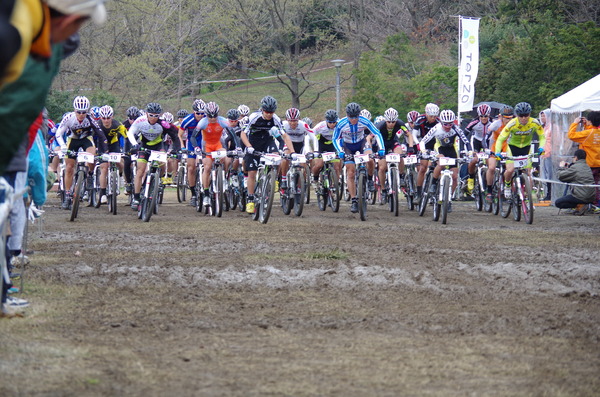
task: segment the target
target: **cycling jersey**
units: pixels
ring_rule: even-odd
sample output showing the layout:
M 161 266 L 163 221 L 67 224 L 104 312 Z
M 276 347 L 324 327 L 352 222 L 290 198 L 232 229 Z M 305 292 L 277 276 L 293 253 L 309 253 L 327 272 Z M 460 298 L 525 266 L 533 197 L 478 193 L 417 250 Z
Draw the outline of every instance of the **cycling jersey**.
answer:
M 421 145 L 426 147 L 426 144 L 434 138 L 437 146 L 445 148 L 454 147 L 457 135 L 468 149 L 466 150 L 472 150 L 472 146 L 466 137 L 461 129 L 457 125 L 452 125 L 451 129 L 447 132 L 443 127 L 441 123 L 433 128 L 425 135 L 421 141 Z
M 207 153 L 221 149 L 225 146 L 224 143 L 227 136 L 235 141 L 237 146 L 239 143 L 237 137 L 229 127 L 227 119 L 223 117 L 219 116 L 215 122 L 209 122 L 209 118 L 205 117 L 198 123 L 196 131 L 200 130 L 203 138 L 201 142 L 203 150 Z M 195 146 L 197 142 L 197 133 L 195 132 L 190 138 Z
M 377 127 L 382 135 L 385 145 L 385 150 L 392 150 L 396 145 L 403 144 L 408 144 L 408 140 L 405 134 L 408 134 L 408 130 L 404 122 L 398 119 L 393 125 L 390 129 L 385 121 L 378 124 Z
M 488 149 L 488 145 L 487 138 L 489 129 L 492 124 L 488 121 L 486 124 L 482 123 L 480 119 L 475 119 L 469 123 L 465 129 L 465 130 L 471 134 L 471 141 L 474 147 L 473 140 L 479 141 L 484 149 Z
M 107 139 L 104 133 L 98 124 L 91 118 L 89 114 L 80 122 L 77 118 L 75 112 L 69 112 L 62 120 L 56 132 L 56 138 L 60 146 L 66 145 L 63 139 L 64 134 L 71 141 L 83 140 L 95 136 L 98 138 L 98 143 L 100 152 L 107 152 Z
M 117 121 L 113 119 L 110 128 L 106 128 L 102 123 L 100 127 L 105 134 L 107 138 L 109 146 L 119 142 L 119 136 L 123 136 L 123 137 L 127 138 L 127 130 L 124 125 Z
M 343 147 L 342 142 L 345 144 L 350 145 L 356 144 L 363 141 L 368 134 L 370 133 L 374 134 L 377 140 L 379 147 L 384 147 L 383 138 L 379 130 L 374 126 L 372 122 L 363 116 L 359 116 L 356 124 L 351 124 L 347 117 L 341 119 L 336 126 L 334 131 L 333 142 L 337 152 L 341 152 Z
M 243 132 L 246 134 L 252 146 L 268 145 L 268 143 L 273 142 L 273 138 L 279 139 L 284 132 L 283 127 L 280 119 L 277 115 L 273 114 L 273 117 L 269 120 L 264 119 L 262 116 L 262 111 L 259 111 L 252 113 L 249 118 L 248 123 Z M 261 150 L 258 147 L 257 150 Z
M 316 139 L 316 144 L 315 151 L 320 152 L 335 151 L 335 148 L 333 144 L 333 135 L 335 127 L 333 128 L 329 128 L 326 121 L 321 121 L 315 126 L 313 131 Z
M 530 117 L 528 121 L 525 125 L 521 124 L 517 118 L 512 119 L 504 128 L 497 139 L 495 146 L 495 151 L 500 152 L 503 142 L 507 141 L 509 145 L 520 148 L 529 147 L 531 144 L 534 133 L 537 132 L 540 140 L 540 146 L 543 147 L 545 143 L 545 137 L 543 128 L 537 119 Z
M 199 120 L 196 119 L 194 113 L 191 113 L 184 118 L 181 122 L 180 129 L 184 131 L 183 135 L 184 135 L 188 152 L 188 158 L 196 158 L 196 155 L 194 153 L 194 146 L 191 141 L 191 137 L 198 124 L 204 117 Z M 200 142 L 198 146 L 201 146 Z M 201 136 L 198 138 L 201 139 Z
M 428 134 L 431 129 L 439 123 L 439 120 L 436 116 L 436 120 L 432 123 L 429 122 L 426 115 L 420 115 L 415 121 L 413 131 L 415 138 L 422 138 Z M 426 146 L 427 150 L 428 149 L 432 151 L 435 145 L 435 141 L 430 141 Z
M 307 123 L 298 120 L 298 124 L 296 128 L 292 129 L 288 121 L 283 121 L 283 128 L 284 130 L 290 138 L 294 146 L 294 151 L 301 154 L 306 146 L 305 143 L 308 138 L 309 141 L 308 150 L 317 148 L 316 139 L 314 133 L 310 128 Z
M 180 150 L 180 142 L 177 133 L 177 128 L 171 124 L 164 121 L 160 121 L 153 124 L 149 123 L 146 115 L 144 115 L 135 120 L 127 133 L 127 137 L 132 145 L 137 145 L 137 141 L 135 137 L 138 132 L 141 146 L 154 146 L 163 142 L 163 136 L 165 133 L 170 135 L 173 141 L 174 150 Z

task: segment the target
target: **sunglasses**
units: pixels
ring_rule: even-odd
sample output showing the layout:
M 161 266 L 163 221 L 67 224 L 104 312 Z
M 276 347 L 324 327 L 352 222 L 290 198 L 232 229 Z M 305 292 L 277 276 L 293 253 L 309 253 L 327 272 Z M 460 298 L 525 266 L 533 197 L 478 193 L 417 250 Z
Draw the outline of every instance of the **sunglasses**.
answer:
M 205 113 L 203 112 L 193 112 L 197 115 L 205 115 Z
M 274 112 L 264 111 L 263 109 L 263 113 L 268 114 L 274 114 Z
M 443 122 L 442 125 L 446 127 L 453 126 L 454 124 L 455 123 L 449 122 L 450 123 L 446 122 Z
M 102 117 L 103 120 L 108 120 L 112 119 L 112 117 Z
M 148 114 L 148 117 L 158 118 L 160 115 L 161 114 Z
M 518 114 L 518 117 L 521 118 L 529 117 L 531 115 L 529 114 Z
M 353 117 L 349 116 L 348 115 L 348 119 L 358 119 L 358 116 L 351 116 Z
M 87 111 L 76 111 L 77 114 L 87 114 Z

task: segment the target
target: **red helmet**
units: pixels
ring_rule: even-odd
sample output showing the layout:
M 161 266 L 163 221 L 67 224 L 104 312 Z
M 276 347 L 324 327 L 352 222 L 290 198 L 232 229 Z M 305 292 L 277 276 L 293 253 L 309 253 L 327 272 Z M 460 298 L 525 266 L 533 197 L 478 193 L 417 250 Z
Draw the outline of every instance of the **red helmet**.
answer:
M 291 108 L 286 111 L 286 118 L 288 121 L 292 121 L 299 120 L 300 118 L 300 111 L 296 108 Z
M 477 112 L 480 117 L 483 116 L 489 116 L 491 112 L 491 108 L 490 106 L 486 104 L 482 104 L 477 107 Z

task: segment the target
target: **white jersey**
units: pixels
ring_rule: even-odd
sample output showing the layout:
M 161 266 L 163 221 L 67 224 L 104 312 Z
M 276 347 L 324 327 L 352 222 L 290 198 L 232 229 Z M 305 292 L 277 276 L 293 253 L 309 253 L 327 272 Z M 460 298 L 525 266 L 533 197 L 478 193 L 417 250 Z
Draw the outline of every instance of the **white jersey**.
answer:
M 132 145 L 137 145 L 138 143 L 136 138 L 141 134 L 143 142 L 149 145 L 154 145 L 159 143 L 163 140 L 162 137 L 163 133 L 166 129 L 170 128 L 170 124 L 163 120 L 153 124 L 149 123 L 146 115 L 143 115 L 135 120 L 128 131 L 127 136 Z
M 99 130 L 101 132 L 99 125 L 88 114 L 80 123 L 74 111 L 66 115 L 62 120 L 56 132 L 56 139 L 60 146 L 66 145 L 62 136 L 72 139 L 83 139 L 94 135 L 94 133 L 98 134 Z

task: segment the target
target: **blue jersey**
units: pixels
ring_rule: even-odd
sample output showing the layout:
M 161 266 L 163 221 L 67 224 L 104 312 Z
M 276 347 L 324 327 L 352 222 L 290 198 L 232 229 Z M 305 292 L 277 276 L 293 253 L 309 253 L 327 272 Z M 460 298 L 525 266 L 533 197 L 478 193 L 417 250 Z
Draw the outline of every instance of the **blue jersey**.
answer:
M 383 138 L 378 128 L 369 120 L 363 116 L 359 116 L 357 124 L 351 124 L 347 117 L 341 119 L 336 126 L 333 135 L 333 143 L 337 152 L 341 152 L 343 147 L 342 142 L 349 144 L 355 144 L 362 141 L 370 133 L 374 134 L 378 142 L 380 148 L 386 147 L 384 145 Z

